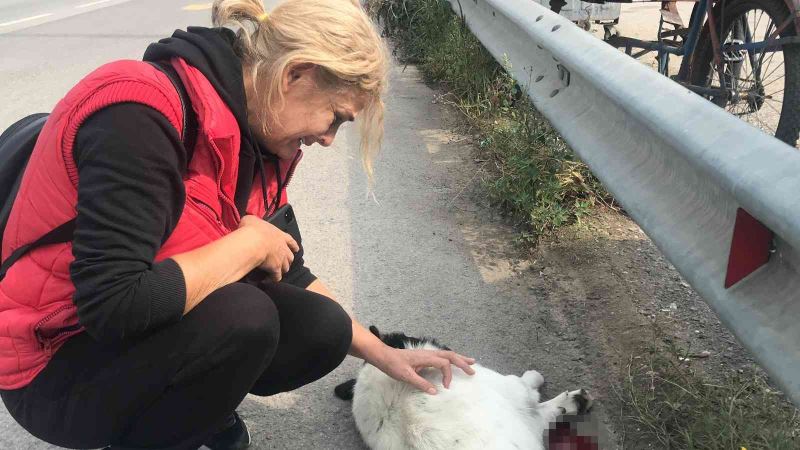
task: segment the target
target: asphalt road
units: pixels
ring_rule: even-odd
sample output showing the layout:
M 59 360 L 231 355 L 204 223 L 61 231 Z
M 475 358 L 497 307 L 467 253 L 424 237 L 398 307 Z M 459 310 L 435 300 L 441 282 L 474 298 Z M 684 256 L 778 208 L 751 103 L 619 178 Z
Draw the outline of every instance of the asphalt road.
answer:
M 536 367 L 549 381 L 548 393 L 592 385 L 591 373 L 581 361 L 583 352 L 568 335 L 581 330 L 554 331 L 555 323 L 538 296 L 524 283 L 532 274 L 525 260 L 511 258 L 513 233 L 491 220 L 487 211 L 473 204 L 467 194 L 476 184 L 476 164 L 464 139 L 447 131 L 447 110 L 430 102 L 434 95 L 413 68 L 396 67 L 393 72 L 383 152 L 376 164 L 375 201 L 370 197 L 356 152 L 357 136 L 352 129 L 344 130 L 330 149 L 314 148 L 307 152 L 289 191 L 303 231 L 307 263 L 318 276 L 328 283 L 342 304 L 366 325 L 374 324 L 385 330 L 402 330 L 413 335 L 429 335 L 503 373 L 521 374 L 525 370 Z M 147 44 L 187 25 L 208 25 L 210 10 L 184 0 L 118 0 L 77 9 L 88 1 L 0 1 L 0 24 L 45 14 L 52 15 L 0 28 L 0 97 L 5 101 L 0 113 L 0 129 L 25 114 L 49 110 L 76 81 L 102 63 L 121 58 L 140 58 Z M 248 397 L 239 409 L 253 432 L 255 448 L 320 449 L 363 448 L 353 424 L 348 405 L 333 397 L 332 387 L 355 374 L 359 361 L 351 358 L 324 380 L 287 394 L 265 399 Z M 49 448 L 28 435 L 0 408 L 0 449 L 30 449 Z
M 43 24 L 52 21 L 60 20 L 68 17 L 123 3 L 129 0 L 7 0 L 2 0 L 0 4 L 0 33 L 5 33 Z

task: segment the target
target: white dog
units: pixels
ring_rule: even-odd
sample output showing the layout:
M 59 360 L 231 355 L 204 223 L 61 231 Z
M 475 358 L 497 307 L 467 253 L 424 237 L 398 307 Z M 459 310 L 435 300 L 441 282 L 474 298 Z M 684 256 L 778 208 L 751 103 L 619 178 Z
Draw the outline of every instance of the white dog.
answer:
M 339 385 L 335 391 L 338 397 L 353 400 L 353 414 L 357 428 L 369 447 L 376 450 L 513 449 L 544 449 L 543 438 L 545 432 L 559 415 L 583 413 L 591 407 L 592 399 L 583 389 L 565 393 L 541 404 L 538 389 L 544 382 L 542 375 L 533 369 L 520 376 L 504 376 L 478 364 L 472 366 L 476 373 L 472 377 L 454 367 L 450 389 L 444 389 L 441 382 L 441 372 L 431 368 L 419 373 L 438 388 L 438 395 L 428 395 L 405 383 L 394 380 L 373 366 L 365 363 L 356 379 Z M 370 331 L 394 348 L 448 349 L 429 339 L 419 339 L 396 333 L 381 336 L 376 327 L 370 327 Z

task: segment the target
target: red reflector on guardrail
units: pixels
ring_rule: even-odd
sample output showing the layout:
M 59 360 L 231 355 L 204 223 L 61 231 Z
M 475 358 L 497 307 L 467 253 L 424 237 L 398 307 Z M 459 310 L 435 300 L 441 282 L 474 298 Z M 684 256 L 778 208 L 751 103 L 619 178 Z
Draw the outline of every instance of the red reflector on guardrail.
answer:
M 773 234 L 774 233 L 743 209 L 738 208 L 733 234 L 725 284 L 726 290 L 768 262 Z

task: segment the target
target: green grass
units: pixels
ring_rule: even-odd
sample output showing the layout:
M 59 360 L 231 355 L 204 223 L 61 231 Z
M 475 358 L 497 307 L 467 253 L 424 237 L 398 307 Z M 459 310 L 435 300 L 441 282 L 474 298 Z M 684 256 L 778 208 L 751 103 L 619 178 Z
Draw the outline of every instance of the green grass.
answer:
M 715 372 L 713 378 L 693 365 L 700 364 L 691 358 L 684 360 L 689 351 L 671 346 L 665 349 L 654 350 L 640 359 L 632 359 L 625 378 L 615 391 L 625 407 L 622 419 L 626 448 L 637 448 L 636 443 L 651 443 L 653 448 L 700 450 L 722 449 L 773 450 L 800 449 L 800 413 L 777 391 L 770 387 L 763 375 L 751 370 L 741 373 L 727 369 L 728 373 Z
M 535 242 L 560 226 L 580 220 L 596 202 L 607 196 L 584 164 L 580 162 L 548 123 L 531 105 L 516 83 L 483 47 L 452 11 L 449 3 L 443 0 L 369 0 L 368 7 L 373 16 L 379 19 L 386 35 L 395 41 L 400 58 L 418 66 L 428 81 L 440 83 L 447 92 L 446 98 L 463 113 L 467 124 L 478 135 L 483 159 L 492 163 L 483 166 L 488 169 L 483 180 L 490 199 L 523 228 L 522 236 L 529 242 Z

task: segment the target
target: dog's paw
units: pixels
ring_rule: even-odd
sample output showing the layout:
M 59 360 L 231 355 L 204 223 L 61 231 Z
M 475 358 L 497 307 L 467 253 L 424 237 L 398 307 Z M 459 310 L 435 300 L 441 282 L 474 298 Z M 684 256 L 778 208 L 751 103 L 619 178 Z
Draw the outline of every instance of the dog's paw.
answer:
M 553 408 L 557 408 L 554 412 L 562 415 L 567 414 L 571 415 L 587 413 L 591 408 L 593 403 L 593 399 L 585 389 L 579 389 L 581 390 L 569 391 L 565 391 L 548 402 L 545 403 Z
M 567 412 L 570 414 L 583 414 L 589 412 L 593 404 L 593 399 L 586 390 L 582 389 L 567 393 L 568 403 L 572 408 Z
M 529 387 L 533 389 L 538 389 L 542 386 L 544 382 L 544 378 L 538 371 L 534 370 L 528 370 L 523 374 L 521 378 L 524 384 Z

